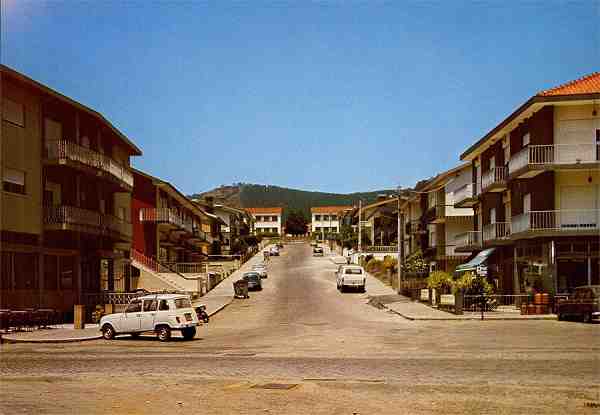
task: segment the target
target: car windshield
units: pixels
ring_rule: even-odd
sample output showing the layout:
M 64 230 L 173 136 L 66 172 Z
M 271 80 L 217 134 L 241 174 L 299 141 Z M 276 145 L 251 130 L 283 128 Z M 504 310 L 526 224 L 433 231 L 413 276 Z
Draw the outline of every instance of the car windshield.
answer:
M 260 279 L 260 276 L 258 274 L 254 273 L 249 273 L 244 275 L 244 279 L 249 280 L 247 281 L 254 280 Z
M 178 309 L 185 308 L 190 308 L 192 307 L 191 302 L 189 298 L 178 298 L 174 300 L 176 308 Z
M 358 275 L 362 274 L 362 269 L 358 268 L 347 268 L 344 273 L 347 274 L 354 274 Z

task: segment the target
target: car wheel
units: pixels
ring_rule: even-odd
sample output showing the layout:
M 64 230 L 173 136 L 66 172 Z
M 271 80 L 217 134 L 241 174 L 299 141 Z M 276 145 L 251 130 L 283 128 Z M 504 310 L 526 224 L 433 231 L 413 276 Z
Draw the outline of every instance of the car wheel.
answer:
M 114 339 L 115 335 L 116 334 L 114 328 L 109 324 L 107 324 L 103 326 L 102 331 L 102 335 L 105 340 L 110 340 Z
M 194 338 L 196 334 L 196 328 L 194 327 L 190 327 L 188 328 L 182 329 L 182 334 L 184 339 L 186 340 L 190 340 Z
M 584 313 L 583 316 L 583 322 L 586 323 L 590 323 L 592 319 L 591 317 L 591 313 Z
M 170 340 L 171 335 L 171 331 L 169 327 L 165 326 L 161 326 L 157 331 L 157 335 L 159 340 L 163 342 Z

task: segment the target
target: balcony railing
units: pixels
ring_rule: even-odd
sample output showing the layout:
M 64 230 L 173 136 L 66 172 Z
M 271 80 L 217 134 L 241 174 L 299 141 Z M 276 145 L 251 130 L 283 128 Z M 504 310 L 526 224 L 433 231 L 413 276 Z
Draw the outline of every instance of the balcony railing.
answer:
M 529 145 L 510 158 L 509 164 L 509 175 L 529 165 L 536 166 L 565 165 L 588 163 L 596 163 L 600 162 L 600 153 L 598 144 L 588 143 L 590 144 L 564 144 L 542 145 Z
M 513 233 L 530 231 L 534 232 L 539 231 L 579 232 L 586 231 L 595 231 L 600 230 L 600 209 L 568 209 L 564 210 L 536 211 L 527 212 L 513 217 L 512 222 Z
M 49 225 L 69 225 L 84 226 L 89 228 L 96 233 L 103 233 L 107 231 L 111 231 L 126 237 L 132 237 L 132 228 L 131 223 L 117 217 L 90 210 L 69 206 L 57 205 L 55 206 L 48 206 L 44 208 L 44 224 Z
M 496 167 L 491 169 L 482 175 L 481 186 L 483 191 L 484 191 L 491 186 L 497 184 L 502 184 L 505 182 L 507 174 L 507 167 Z
M 110 174 L 119 180 L 133 187 L 133 175 L 128 166 L 124 166 L 111 158 L 105 155 L 67 140 L 53 140 L 46 142 L 47 156 L 47 160 L 69 160 L 77 162 L 93 168 L 98 169 Z
M 465 200 L 473 198 L 474 194 L 473 193 L 473 183 L 469 183 L 461 187 L 454 192 L 454 203 L 455 205 L 459 205 L 460 203 L 465 201 Z
M 176 226 L 190 233 L 194 232 L 193 221 L 185 219 L 174 209 L 168 208 L 141 208 L 139 214 L 139 218 L 140 222 L 145 222 L 168 223 Z
M 470 231 L 456 235 L 455 240 L 455 246 L 458 248 L 481 247 L 482 243 L 482 231 Z
M 483 240 L 486 241 L 505 239 L 510 237 L 511 233 L 511 226 L 510 222 L 497 222 L 483 226 Z

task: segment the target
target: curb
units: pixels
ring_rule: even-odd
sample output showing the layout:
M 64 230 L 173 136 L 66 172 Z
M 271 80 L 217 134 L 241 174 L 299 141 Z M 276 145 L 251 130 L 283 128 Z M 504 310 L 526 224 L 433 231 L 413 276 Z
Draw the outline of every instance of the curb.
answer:
M 388 311 L 398 315 L 408 320 L 413 321 L 482 321 L 481 317 L 465 317 L 461 318 L 445 317 L 436 318 L 424 317 L 414 317 L 403 314 L 386 306 L 385 303 L 381 305 Z M 521 318 L 509 317 L 496 317 L 486 318 L 485 315 L 483 321 L 529 321 L 552 320 L 556 320 L 556 317 L 552 316 L 544 317 L 546 316 L 533 317 L 525 319 Z
M 46 343 L 70 343 L 88 341 L 101 339 L 103 335 L 99 334 L 97 335 L 78 338 L 52 339 L 21 339 L 14 337 L 10 337 L 0 336 L 0 343 L 35 343 L 39 344 Z
M 219 312 L 225 308 L 233 302 L 234 297 L 230 297 L 232 298 L 227 302 L 221 305 L 215 310 L 208 314 L 209 316 L 210 317 L 211 317 Z

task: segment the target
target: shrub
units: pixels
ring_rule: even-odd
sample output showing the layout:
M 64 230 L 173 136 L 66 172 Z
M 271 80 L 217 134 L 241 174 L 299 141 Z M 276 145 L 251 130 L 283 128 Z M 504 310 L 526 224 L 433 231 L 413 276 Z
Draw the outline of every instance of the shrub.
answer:
M 427 281 L 427 287 L 441 290 L 445 289 L 450 290 L 453 285 L 453 279 L 450 274 L 443 271 L 434 271 L 428 276 Z
M 392 270 L 392 271 L 397 268 L 397 259 L 390 256 L 385 256 L 383 260 L 383 268 L 387 270 L 388 269 Z
M 383 269 L 383 262 L 374 258 L 371 258 L 366 264 L 366 270 L 371 273 L 376 273 Z

